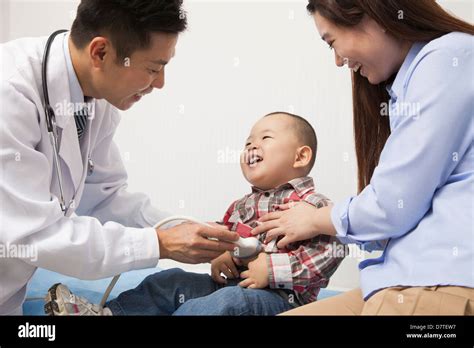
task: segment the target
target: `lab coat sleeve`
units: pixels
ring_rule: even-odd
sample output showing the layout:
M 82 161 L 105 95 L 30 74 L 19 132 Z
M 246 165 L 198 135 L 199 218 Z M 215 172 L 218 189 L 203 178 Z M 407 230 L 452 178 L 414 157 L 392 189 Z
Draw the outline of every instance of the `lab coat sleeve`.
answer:
M 113 139 L 114 134 L 119 122 L 120 118 L 116 110 L 111 110 L 112 121 L 111 124 L 112 131 L 100 141 L 96 145 L 92 152 L 91 157 L 94 164 L 94 169 L 92 175 L 88 176 L 86 180 L 84 192 L 77 210 L 77 215 L 84 215 L 96 217 L 101 222 L 113 221 L 131 227 L 146 227 L 153 226 L 161 220 L 170 216 L 171 214 L 157 209 L 152 206 L 149 197 L 142 193 L 132 193 L 127 191 L 127 174 L 119 150 Z M 176 223 L 168 223 L 164 228 L 176 225 Z
M 83 279 L 95 279 L 107 277 L 134 269 L 156 267 L 159 257 L 159 251 L 156 233 L 153 228 L 129 228 L 115 222 L 101 223 L 97 218 L 83 216 L 63 217 L 57 197 L 51 196 L 50 189 L 52 167 L 44 154 L 36 149 L 41 139 L 41 132 L 36 105 L 14 86 L 8 82 L 2 81 L 0 87 L 2 99 L 0 122 L 0 158 L 1 162 L 0 199 L 1 204 L 0 221 L 0 243 L 7 245 L 28 246 L 36 253 L 35 257 L 26 253 L 17 256 L 23 262 L 71 276 Z
M 357 196 L 348 198 L 334 206 L 331 215 L 332 221 L 337 231 L 337 237 L 344 243 L 353 243 L 364 244 L 370 241 L 381 241 L 402 236 L 412 230 L 430 210 L 432 199 L 436 191 L 444 185 L 459 162 L 472 144 L 473 122 L 474 85 L 472 81 L 473 61 L 472 50 L 453 52 L 449 50 L 433 50 L 422 59 L 414 70 L 404 95 L 398 98 L 407 105 L 419 106 L 419 115 L 410 112 L 418 107 L 405 108 L 404 114 L 398 116 L 398 121 L 386 143 L 369 185 Z M 453 56 L 461 62 L 457 66 L 453 64 Z M 371 249 L 377 245 L 370 245 Z

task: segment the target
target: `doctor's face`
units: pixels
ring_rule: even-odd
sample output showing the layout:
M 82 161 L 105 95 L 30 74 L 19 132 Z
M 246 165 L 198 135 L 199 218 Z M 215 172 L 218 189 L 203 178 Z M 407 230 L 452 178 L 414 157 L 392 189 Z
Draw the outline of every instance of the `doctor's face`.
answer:
M 135 51 L 130 57 L 126 57 L 122 62 L 118 62 L 114 49 L 109 49 L 110 54 L 104 56 L 102 66 L 98 69 L 93 69 L 92 77 L 94 88 L 100 96 L 100 98 L 105 99 L 120 110 L 126 110 L 130 108 L 144 96 L 152 92 L 154 88 L 162 89 L 165 82 L 165 66 L 171 60 L 175 53 L 175 48 L 178 38 L 178 34 L 154 33 L 151 37 L 150 47 L 148 49 Z
M 409 42 L 399 40 L 385 31 L 376 21 L 366 15 L 359 24 L 351 27 L 346 27 L 337 25 L 316 12 L 313 16 L 319 33 L 322 38 L 334 52 L 336 66 L 341 67 L 347 64 L 349 68 L 367 78 L 371 84 L 378 84 L 389 79 L 395 73 L 399 70 L 411 46 Z

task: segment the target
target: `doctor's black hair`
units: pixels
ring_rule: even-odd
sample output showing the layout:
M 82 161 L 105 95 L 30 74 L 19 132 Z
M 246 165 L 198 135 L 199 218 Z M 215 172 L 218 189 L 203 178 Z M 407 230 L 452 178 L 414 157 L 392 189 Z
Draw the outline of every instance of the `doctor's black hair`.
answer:
M 77 10 L 77 15 L 71 29 L 71 38 L 75 46 L 80 49 L 86 47 L 94 37 L 103 36 L 108 38 L 116 50 L 118 61 L 122 61 L 138 49 L 148 49 L 150 42 L 150 34 L 159 32 L 173 34 L 178 34 L 186 29 L 187 25 L 186 14 L 182 8 L 183 0 L 82 0 Z
M 312 157 L 308 166 L 308 174 L 314 166 L 317 152 L 317 136 L 315 131 L 312 125 L 304 118 L 300 116 L 287 112 L 273 112 L 264 116 L 265 117 L 276 115 L 282 115 L 286 116 L 290 118 L 294 121 L 294 128 L 297 138 L 301 141 L 302 145 L 309 146 L 312 151 Z

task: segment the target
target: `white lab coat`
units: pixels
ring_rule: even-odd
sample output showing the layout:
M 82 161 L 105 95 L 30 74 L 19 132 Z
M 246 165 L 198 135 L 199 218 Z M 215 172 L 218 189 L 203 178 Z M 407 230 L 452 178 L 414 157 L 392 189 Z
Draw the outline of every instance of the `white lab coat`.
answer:
M 95 100 L 95 116 L 83 139 L 82 150 L 79 146 L 75 122 L 71 115 L 56 115 L 60 142 L 60 158 L 66 202 L 74 198 L 75 202 L 64 217 L 59 204 L 59 191 L 56 173 L 53 166 L 53 150 L 48 136 L 44 113 L 41 74 L 41 64 L 46 38 L 26 38 L 0 45 L 1 68 L 0 105 L 0 153 L 1 163 L 0 196 L 0 243 L 5 249 L 10 245 L 32 247 L 29 255 L 18 255 L 0 259 L 0 314 L 18 313 L 24 300 L 27 283 L 39 267 L 82 279 L 95 279 L 107 277 L 131 270 L 156 266 L 159 258 L 158 240 L 152 225 L 168 215 L 152 207 L 146 195 L 126 192 L 127 175 L 113 137 L 120 118 L 116 109 L 104 100 Z M 48 65 L 48 84 L 51 104 L 53 108 L 62 103 L 71 101 L 63 45 L 66 35 L 58 35 L 52 44 Z M 88 176 L 88 159 L 89 155 L 94 163 L 94 172 Z

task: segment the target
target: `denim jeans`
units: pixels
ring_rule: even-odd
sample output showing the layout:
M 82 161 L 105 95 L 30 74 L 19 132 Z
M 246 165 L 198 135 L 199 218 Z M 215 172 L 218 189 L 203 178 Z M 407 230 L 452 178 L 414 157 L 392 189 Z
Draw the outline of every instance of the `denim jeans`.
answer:
M 251 289 L 243 288 L 237 285 L 240 280 L 228 280 L 228 285 L 221 285 L 213 281 L 209 275 L 186 272 L 180 269 L 170 269 L 148 276 L 134 289 L 123 292 L 115 299 L 109 301 L 106 305 L 114 315 L 274 315 L 295 308 L 289 300 L 276 291 L 268 289 Z

